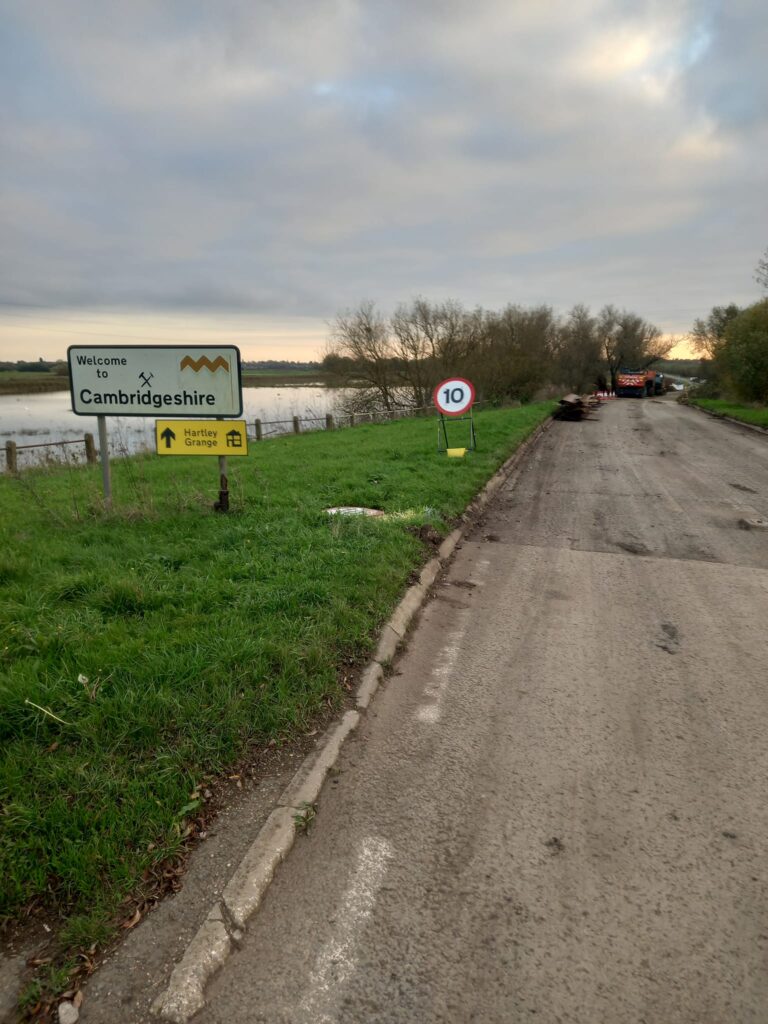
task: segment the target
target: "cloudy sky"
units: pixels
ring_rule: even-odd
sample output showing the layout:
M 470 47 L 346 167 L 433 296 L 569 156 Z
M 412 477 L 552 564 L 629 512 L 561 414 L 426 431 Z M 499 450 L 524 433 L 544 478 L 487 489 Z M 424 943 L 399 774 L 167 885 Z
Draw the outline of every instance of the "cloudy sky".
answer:
M 0 0 L 0 254 L 0 357 L 57 357 L 70 342 L 239 341 L 246 358 L 308 358 L 318 353 L 334 313 L 371 298 L 385 310 L 416 295 L 484 305 L 547 303 L 563 311 L 576 302 L 627 306 L 671 332 L 682 333 L 714 304 L 757 300 L 754 268 L 768 242 L 768 15 L 762 0 L 220 0 Z

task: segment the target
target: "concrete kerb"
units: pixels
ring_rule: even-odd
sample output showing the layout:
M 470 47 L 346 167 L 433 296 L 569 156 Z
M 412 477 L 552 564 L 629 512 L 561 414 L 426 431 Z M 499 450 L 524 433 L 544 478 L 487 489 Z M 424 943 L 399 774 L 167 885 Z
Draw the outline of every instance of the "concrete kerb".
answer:
M 381 664 L 374 661 L 369 664 L 363 673 L 361 683 L 358 689 L 356 700 L 356 707 L 360 710 L 364 710 L 368 707 L 380 684 L 384 677 L 384 671 Z
M 423 569 L 419 577 L 419 584 L 425 588 L 429 588 L 434 582 L 442 566 L 440 559 L 436 557 L 429 561 Z
M 347 737 L 357 726 L 360 720 L 360 712 L 352 710 L 345 713 L 340 723 L 331 729 L 317 756 L 309 764 L 305 761 L 281 796 L 280 801 L 282 805 L 297 809 L 313 804 L 319 796 L 322 786 L 329 771 L 335 763 Z
M 270 815 L 222 893 L 222 908 L 226 911 L 233 926 L 237 929 L 244 928 L 249 918 L 258 907 L 278 865 L 290 850 L 295 839 L 296 831 L 294 815 L 298 810 L 281 804 Z
M 181 961 L 173 970 L 167 990 L 155 1002 L 152 1007 L 153 1012 L 162 1016 L 166 1020 L 181 1024 L 187 1021 L 204 1006 L 204 988 L 207 981 L 226 960 L 231 950 L 232 941 L 224 921 L 221 907 L 215 905 L 187 948 Z
M 173 1024 L 184 1024 L 204 1006 L 204 986 L 224 962 L 241 936 L 241 930 L 259 906 L 279 864 L 290 851 L 296 836 L 295 813 L 316 802 L 328 773 L 338 758 L 344 742 L 360 721 L 360 712 L 368 708 L 384 676 L 384 666 L 391 663 L 413 620 L 428 598 L 430 588 L 476 516 L 506 480 L 541 434 L 548 429 L 552 421 L 548 419 L 534 431 L 502 466 L 464 513 L 463 523 L 442 542 L 435 557 L 422 570 L 418 583 L 409 588 L 382 631 L 374 657 L 364 670 L 356 697 L 356 710 L 346 712 L 339 723 L 329 730 L 314 752 L 307 757 L 289 784 L 224 890 L 221 901 L 214 906 L 171 974 L 168 987 L 153 1003 L 152 1012 Z

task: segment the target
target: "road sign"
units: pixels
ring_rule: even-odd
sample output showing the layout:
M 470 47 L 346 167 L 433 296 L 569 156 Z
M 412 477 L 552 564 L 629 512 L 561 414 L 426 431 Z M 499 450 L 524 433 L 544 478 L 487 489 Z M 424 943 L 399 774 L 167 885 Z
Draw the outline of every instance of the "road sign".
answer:
M 79 415 L 155 416 L 173 414 L 197 417 L 236 416 L 242 415 L 242 398 L 239 350 L 234 346 L 91 346 L 70 346 L 68 357 L 73 412 Z
M 155 425 L 156 449 L 158 455 L 227 456 L 244 456 L 248 454 L 247 445 L 246 422 L 241 420 L 157 420 Z
M 433 401 L 439 412 L 447 416 L 461 416 L 471 408 L 475 400 L 475 391 L 473 385 L 468 380 L 456 377 L 447 379 L 438 384 L 433 393 Z

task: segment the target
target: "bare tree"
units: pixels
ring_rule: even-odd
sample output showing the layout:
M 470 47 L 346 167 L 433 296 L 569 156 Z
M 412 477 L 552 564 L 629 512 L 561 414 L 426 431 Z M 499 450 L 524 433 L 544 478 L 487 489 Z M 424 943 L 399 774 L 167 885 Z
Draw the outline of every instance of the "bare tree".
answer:
M 615 388 L 617 374 L 621 368 L 645 369 L 654 362 L 665 357 L 673 346 L 675 340 L 668 338 L 663 338 L 660 330 L 636 314 L 626 311 L 618 311 L 613 305 L 607 305 L 600 311 L 597 328 L 603 354 L 611 379 L 611 386 Z
M 562 322 L 547 305 L 527 308 L 510 304 L 498 313 L 478 308 L 469 312 L 454 301 L 434 304 L 421 297 L 399 306 L 388 321 L 371 302 L 363 302 L 357 309 L 337 316 L 323 365 L 340 380 L 356 387 L 351 404 L 357 408 L 374 406 L 386 410 L 429 406 L 433 387 L 443 377 L 457 374 L 471 378 L 484 399 L 528 401 L 546 385 L 565 383 L 570 388 L 585 390 L 607 365 L 614 386 L 619 368 L 644 368 L 667 353 L 674 342 L 662 338 L 659 329 L 634 313 L 607 306 L 594 318 L 586 307 L 577 305 Z
M 390 411 L 397 405 L 397 361 L 387 322 L 376 309 L 373 302 L 364 300 L 356 310 L 340 314 L 333 325 L 329 347 L 323 363 L 332 366 L 351 383 L 357 383 L 370 392 L 385 410 Z
M 601 341 L 597 329 L 597 321 L 586 306 L 578 304 L 571 310 L 566 319 L 558 328 L 555 357 L 558 382 L 572 390 L 581 393 L 595 386 L 601 374 L 603 366 Z
M 454 372 L 466 353 L 467 341 L 466 316 L 461 306 L 454 302 L 433 305 L 423 298 L 418 298 L 407 305 L 400 305 L 391 319 L 393 346 L 403 384 L 408 388 L 415 406 L 426 406 L 430 400 L 432 388 L 446 372 Z
M 479 355 L 473 372 L 478 379 L 485 395 L 494 400 L 512 398 L 527 402 L 550 377 L 557 330 L 557 324 L 551 309 L 545 306 L 528 309 L 511 305 L 498 313 L 484 313 L 480 322 L 480 336 L 474 350 Z

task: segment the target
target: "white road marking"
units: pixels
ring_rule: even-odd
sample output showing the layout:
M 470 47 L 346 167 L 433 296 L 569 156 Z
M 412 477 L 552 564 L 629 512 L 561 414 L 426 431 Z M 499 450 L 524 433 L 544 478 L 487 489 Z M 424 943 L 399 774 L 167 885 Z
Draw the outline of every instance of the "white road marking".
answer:
M 461 649 L 461 643 L 465 630 L 464 626 L 449 633 L 449 642 L 442 650 L 437 664 L 432 670 L 431 679 L 424 691 L 429 703 L 423 705 L 417 709 L 416 716 L 419 721 L 435 724 L 440 718 L 442 699 L 456 661 Z
M 448 642 L 441 652 L 437 663 L 431 673 L 431 678 L 424 691 L 428 703 L 423 704 L 415 711 L 415 716 L 418 721 L 429 724 L 436 724 L 442 716 L 442 702 L 451 675 L 460 652 L 468 620 L 468 611 L 460 616 L 458 626 L 448 636 Z M 483 586 L 482 577 L 491 565 L 491 560 L 484 558 L 477 561 L 474 568 L 475 586 Z
M 332 1024 L 341 986 L 351 977 L 356 968 L 354 949 L 363 926 L 373 910 L 377 893 L 383 882 L 389 861 L 395 853 L 392 844 L 380 837 L 368 837 L 362 842 L 358 855 L 356 870 L 340 904 L 336 917 L 339 923 L 335 935 L 321 951 L 309 980 L 309 987 L 299 1007 L 303 1019 L 314 1024 Z

